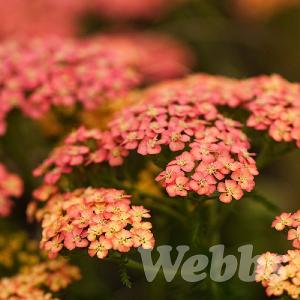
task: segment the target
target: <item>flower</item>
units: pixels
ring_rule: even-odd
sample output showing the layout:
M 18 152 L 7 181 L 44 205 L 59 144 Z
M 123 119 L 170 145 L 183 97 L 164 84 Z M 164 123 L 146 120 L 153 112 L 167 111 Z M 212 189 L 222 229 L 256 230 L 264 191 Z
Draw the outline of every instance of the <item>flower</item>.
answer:
M 131 229 L 132 236 L 132 240 L 134 247 L 140 247 L 140 246 L 144 249 L 153 249 L 154 245 L 154 239 L 153 235 L 149 230 L 141 228 L 135 228 Z
M 300 249 L 300 226 L 299 226 L 295 229 L 290 229 L 288 232 L 288 240 L 292 240 L 293 242 L 293 246 L 296 248 Z
M 200 172 L 195 172 L 191 177 L 192 179 L 189 184 L 191 189 L 196 192 L 200 195 L 210 195 L 214 193 L 216 189 L 216 184 L 217 182 L 215 178 L 211 175 Z
M 42 204 L 42 207 L 37 207 L 34 213 L 38 220 L 42 222 L 42 233 L 41 248 L 45 250 L 48 254 L 49 258 L 55 258 L 63 248 L 70 250 L 77 248 L 87 248 L 90 256 L 96 256 L 101 259 L 106 257 L 111 249 L 121 252 L 128 252 L 131 248 L 135 248 L 143 245 L 149 249 L 149 245 L 154 246 L 154 239 L 151 230 L 151 223 L 142 221 L 146 218 L 150 218 L 149 211 L 141 206 L 130 206 L 130 196 L 120 190 L 99 188 L 100 189 L 89 188 L 84 189 L 79 189 L 67 193 L 50 195 L 46 201 L 37 199 L 38 204 Z
M 13 205 L 12 198 L 16 197 L 20 197 L 23 191 L 23 184 L 20 178 L 16 175 L 8 172 L 4 165 L 0 164 L 0 216 L 4 217 L 8 216 L 11 212 Z
M 243 194 L 242 188 L 234 181 L 232 180 L 225 180 L 225 183 L 222 182 L 218 184 L 218 190 L 220 193 L 221 191 L 220 200 L 225 203 L 229 203 L 231 202 L 233 198 L 237 200 L 239 200 L 242 198 Z
M 112 247 L 112 245 L 111 240 L 108 239 L 103 236 L 100 236 L 99 240 L 94 241 L 90 244 L 88 252 L 91 257 L 95 256 L 96 254 L 98 258 L 101 259 L 105 258 L 108 254 L 108 252 Z
M 277 218 L 273 221 L 272 225 L 276 230 L 281 231 L 285 229 L 285 227 L 289 227 L 292 226 L 293 222 L 293 218 L 291 213 L 282 213 L 281 215 L 276 217 Z
M 272 224 L 272 227 L 279 231 L 283 231 L 284 229 L 288 229 L 288 240 L 293 241 L 293 247 L 299 249 L 300 249 L 300 234 L 299 215 L 299 211 L 298 211 L 293 214 L 291 213 L 283 213 L 280 215 L 276 217 Z
M 275 218 L 272 225 L 277 231 L 282 231 L 286 228 L 292 228 L 288 230 L 288 240 L 293 241 L 294 250 L 290 250 L 284 255 L 280 255 L 268 252 L 260 256 L 257 262 L 256 273 L 256 281 L 261 283 L 266 288 L 266 292 L 269 297 L 274 296 L 280 296 L 286 293 L 293 299 L 297 299 L 300 295 L 300 249 L 300 228 L 297 221 L 299 214 L 299 210 L 295 213 L 283 213 Z
M 188 183 L 189 181 L 189 179 L 183 176 L 179 176 L 181 177 L 177 177 L 174 182 L 167 186 L 166 189 L 170 197 L 181 196 L 187 196 L 187 193 L 189 189 Z

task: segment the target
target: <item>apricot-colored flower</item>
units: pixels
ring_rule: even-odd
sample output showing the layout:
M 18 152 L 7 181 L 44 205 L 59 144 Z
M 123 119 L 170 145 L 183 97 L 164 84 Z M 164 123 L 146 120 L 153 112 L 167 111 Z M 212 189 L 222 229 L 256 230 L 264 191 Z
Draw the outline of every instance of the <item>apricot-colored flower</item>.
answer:
M 282 213 L 281 215 L 277 216 L 275 220 L 273 221 L 272 226 L 273 227 L 277 230 L 280 231 L 284 230 L 287 226 L 288 227 L 292 226 L 293 222 L 293 218 L 291 213 Z
M 220 200 L 225 203 L 229 203 L 233 200 L 232 199 L 240 200 L 242 198 L 243 194 L 243 192 L 241 188 L 235 181 L 231 180 L 225 180 L 225 183 L 222 182 L 218 184 L 218 190 L 220 193 L 221 191 Z

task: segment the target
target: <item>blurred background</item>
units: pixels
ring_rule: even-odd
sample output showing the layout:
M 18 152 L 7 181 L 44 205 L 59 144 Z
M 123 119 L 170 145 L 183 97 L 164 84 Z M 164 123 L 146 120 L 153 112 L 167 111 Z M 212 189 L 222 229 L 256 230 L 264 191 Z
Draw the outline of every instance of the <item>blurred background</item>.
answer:
M 47 6 L 39 5 L 37 0 L 31 1 L 33 6 L 24 0 L 0 1 L 0 36 L 3 40 L 8 37 L 30 33 L 44 26 L 42 32 L 48 31 L 52 34 L 85 36 L 103 32 L 123 30 L 139 30 L 155 32 L 168 35 L 187 44 L 195 55 L 193 72 L 203 72 L 240 78 L 264 74 L 278 73 L 290 81 L 300 81 L 300 0 L 169 0 L 164 9 L 146 8 L 136 15 L 131 12 L 125 0 L 119 0 L 125 8 L 114 11 L 100 5 L 98 11 L 96 8 L 84 10 L 71 6 L 65 1 L 66 7 L 61 11 L 62 1 L 54 1 Z M 117 268 L 112 264 L 100 263 L 95 259 L 89 259 L 75 252 L 72 259 L 82 267 L 83 280 L 75 284 L 64 292 L 61 299 L 92 299 L 215 299 L 210 296 L 205 298 L 202 292 L 206 285 L 190 286 L 181 282 L 166 283 L 160 277 L 151 284 L 145 282 L 143 275 L 138 272 L 130 271 L 131 278 L 134 284 L 130 290 L 120 283 Z M 229 253 L 235 254 L 239 246 L 250 243 L 255 245 L 255 254 L 271 251 L 283 251 L 289 247 L 281 235 L 273 232 L 270 226 L 276 214 L 267 210 L 259 204 L 245 200 L 235 206 L 235 211 L 221 234 Z M 264 169 L 258 180 L 258 188 L 267 198 L 280 207 L 282 211 L 294 211 L 299 208 L 300 192 L 300 151 L 295 150 L 276 161 L 273 165 Z M 34 167 L 46 157 L 49 148 L 41 137 L 34 153 L 30 153 L 30 159 L 25 162 L 20 153 L 34 143 L 39 131 L 29 120 L 26 128 L 17 125 L 17 121 L 13 120 L 6 136 L 2 139 L 1 144 L 10 157 L 7 164 L 27 178 Z M 218 284 L 219 299 L 265 299 L 263 288 L 253 283 L 242 283 L 236 278 L 225 284 Z M 32 227 L 26 223 L 24 210 L 26 205 L 25 199 L 11 220 L 1 220 L 2 226 L 9 231 L 12 226 L 23 229 Z M 175 234 L 174 245 L 184 243 L 184 239 L 180 234 L 180 229 L 170 229 L 167 223 L 165 235 Z M 29 178 L 25 197 L 28 201 L 33 184 Z M 8 146 L 8 140 L 15 140 L 15 144 Z M 17 139 L 10 139 L 13 134 Z M 235 230 L 238 223 L 239 231 Z M 65 24 L 71 18 L 71 23 Z

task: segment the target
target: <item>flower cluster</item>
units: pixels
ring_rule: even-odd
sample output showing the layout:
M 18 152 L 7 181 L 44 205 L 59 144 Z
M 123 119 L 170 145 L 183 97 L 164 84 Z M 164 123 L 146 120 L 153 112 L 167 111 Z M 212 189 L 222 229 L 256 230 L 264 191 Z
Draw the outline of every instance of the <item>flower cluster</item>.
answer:
M 1 164 L 0 165 L 0 215 L 1 217 L 5 217 L 9 215 L 11 213 L 11 209 L 13 205 L 12 199 L 10 198 L 14 197 L 20 197 L 23 191 L 23 184 L 20 178 L 16 175 L 8 172 L 5 167 Z
M 137 19 L 151 19 L 160 16 L 182 0 L 129 0 L 125 1 L 121 0 L 113 0 L 109 1 L 103 0 L 78 0 L 74 1 L 70 0 L 32 0 L 28 3 L 21 0 L 12 0 L 8 3 L 3 0 L 0 0 L 0 17 L 2 21 L 0 25 L 0 39 L 12 36 L 45 36 L 53 34 L 61 36 L 71 36 L 78 35 L 81 29 L 80 26 L 82 17 L 91 13 L 96 16 L 114 20 L 123 21 Z
M 243 80 L 238 80 L 217 76 L 201 75 L 193 75 L 184 80 L 163 84 L 164 88 L 152 88 L 152 97 L 162 100 L 176 94 L 186 95 L 202 101 L 204 100 L 217 106 L 228 106 L 232 108 L 240 107 L 247 110 L 250 113 L 245 125 L 256 130 L 267 130 L 270 137 L 277 142 L 290 142 L 295 141 L 298 147 L 300 147 L 300 83 L 290 83 L 278 75 L 264 76 L 255 77 Z
M 191 55 L 187 49 L 168 38 L 149 34 L 144 36 L 136 33 L 111 35 L 105 34 L 89 40 L 77 40 L 57 38 L 39 38 L 15 40 L 7 40 L 0 45 L 0 133 L 5 132 L 5 120 L 8 113 L 15 108 L 19 108 L 27 115 L 34 118 L 38 118 L 44 115 L 53 106 L 73 107 L 78 103 L 88 110 L 94 109 L 107 100 L 111 100 L 126 95 L 129 90 L 136 87 L 143 81 L 166 79 L 184 74 L 188 70 Z M 157 64 L 157 53 L 161 55 L 168 53 L 167 57 L 162 57 L 163 63 Z
M 1 233 L 0 238 L 0 265 L 8 269 L 16 269 L 20 266 L 27 266 L 36 264 L 42 260 L 42 256 L 39 250 L 38 243 L 32 240 L 29 240 L 27 235 L 23 232 L 11 232 L 9 233 Z
M 4 0 L 0 0 L 0 19 L 2 20 L 0 26 L 0 38 L 4 38 L 13 35 L 23 36 L 55 34 L 63 36 L 68 36 L 76 34 L 78 31 L 78 17 L 84 9 L 86 5 L 86 1 L 56 0 L 33 0 L 25 2 L 21 0 L 12 0 L 6 3 Z
M 74 167 L 94 163 L 98 164 L 107 161 L 110 166 L 119 166 L 132 150 L 144 156 L 160 154 L 164 149 L 168 149 L 170 158 L 166 160 L 165 169 L 157 178 L 166 189 L 170 196 L 186 196 L 189 191 L 193 191 L 200 195 L 211 195 L 215 192 L 220 192 L 220 200 L 227 203 L 234 199 L 240 200 L 244 191 L 250 192 L 254 187 L 254 176 L 258 174 L 254 160 L 249 152 L 250 146 L 246 136 L 240 129 L 241 124 L 219 114 L 214 103 L 209 103 L 207 99 L 212 99 L 216 102 L 225 102 L 229 98 L 225 97 L 233 84 L 231 80 L 226 81 L 226 87 L 220 87 L 209 77 L 211 84 L 206 88 L 209 98 L 201 93 L 205 88 L 196 84 L 197 80 L 206 76 L 200 76 L 187 79 L 186 86 L 180 81 L 157 87 L 147 92 L 143 103 L 133 106 L 122 111 L 109 125 L 109 130 L 103 132 L 81 128 L 66 138 L 65 144 L 57 148 L 43 164 L 34 171 L 37 176 L 45 174 L 45 183 L 50 184 L 56 184 L 63 174 L 71 173 Z M 231 106 L 235 105 L 230 97 Z M 175 159 L 170 159 L 176 154 Z M 215 97 L 211 98 L 215 93 Z
M 154 245 L 154 239 L 150 230 L 152 226 L 150 222 L 145 222 L 143 218 L 150 218 L 149 211 L 142 206 L 131 206 L 130 196 L 120 190 L 99 188 L 78 189 L 72 192 L 62 194 L 58 194 L 50 187 L 43 187 L 36 191 L 35 195 L 39 201 L 45 201 L 46 196 L 50 196 L 45 205 L 41 208 L 31 209 L 31 211 L 42 223 L 42 235 L 41 248 L 47 251 L 50 258 L 55 258 L 64 247 L 69 250 L 77 248 L 88 248 L 88 252 L 90 256 L 96 256 L 101 259 L 105 258 L 109 253 L 110 249 L 122 252 L 128 252 L 132 248 L 142 247 L 145 249 L 152 249 Z
M 298 147 L 300 147 L 300 85 L 291 83 L 276 75 L 270 76 L 262 76 L 242 81 L 239 87 L 240 96 L 244 106 L 250 112 L 250 116 L 247 122 L 247 126 L 255 128 L 257 130 L 268 130 L 270 137 L 278 142 L 282 141 L 287 142 L 295 141 Z
M 59 259 L 42 263 L 26 268 L 12 278 L 2 278 L 0 281 L 0 299 L 3 300 L 59 300 L 50 293 L 44 290 L 45 287 L 52 292 L 56 292 L 65 288 L 74 281 L 80 279 L 80 274 L 77 267 L 69 265 L 67 261 L 61 258 Z
M 9 41 L 2 43 L 0 47 L 0 107 L 2 123 L 6 113 L 14 107 L 20 107 L 25 114 L 31 117 L 39 117 L 54 105 L 69 106 L 80 103 L 86 108 L 92 109 L 106 99 L 110 99 L 123 94 L 140 82 L 139 76 L 130 66 L 123 64 L 115 57 L 113 53 L 97 42 L 76 41 L 57 38 L 36 38 L 31 40 Z M 2 124 L 2 132 L 4 129 Z
M 268 252 L 262 255 L 258 260 L 258 265 L 256 271 L 256 281 L 261 283 L 266 288 L 266 292 L 268 296 L 281 296 L 286 292 L 290 297 L 294 299 L 298 299 L 300 295 L 300 250 L 290 250 L 284 255 L 280 255 L 273 253 Z
M 170 98 L 171 95 L 179 95 L 187 97 L 192 97 L 201 101 L 206 101 L 217 106 L 228 106 L 232 108 L 236 108 L 240 107 L 247 110 L 250 113 L 245 125 L 256 130 L 267 130 L 270 137 L 278 142 L 290 142 L 295 141 L 298 147 L 300 147 L 300 83 L 290 83 L 278 75 L 264 76 L 255 77 L 243 80 L 238 80 L 217 76 L 212 76 L 201 74 L 191 76 L 186 79 L 165 84 L 158 88 L 154 87 L 150 93 L 151 94 L 150 101 L 154 98 L 158 101 Z
M 180 99 L 181 102 L 189 100 L 193 102 L 200 102 L 209 103 L 218 106 L 228 106 L 232 108 L 235 108 L 243 104 L 242 100 L 240 96 L 239 87 L 241 81 L 235 79 L 222 76 L 217 76 L 201 73 L 199 74 L 194 74 L 180 80 L 175 80 L 161 83 L 148 89 L 145 96 L 145 102 L 150 103 L 154 102 L 161 103 L 169 102 L 173 98 Z
M 266 289 L 267 296 L 279 296 L 286 292 L 289 295 L 294 299 L 298 299 L 300 295 L 300 249 L 300 224 L 300 209 L 295 213 L 283 213 L 275 218 L 271 226 L 278 231 L 282 231 L 287 228 L 291 228 L 288 232 L 288 240 L 293 240 L 293 246 L 297 250 L 290 250 L 284 255 L 280 255 L 268 252 L 264 254 L 258 259 L 256 273 L 256 281 L 261 283 Z
M 156 33 L 130 31 L 126 33 L 113 33 L 103 34 L 98 38 L 99 43 L 103 43 L 108 48 L 115 52 L 117 57 L 118 57 L 125 63 L 136 66 L 137 68 L 143 75 L 147 81 L 159 81 L 178 77 L 182 76 L 188 72 L 193 63 L 193 55 L 189 48 L 181 43 L 165 35 L 160 35 Z

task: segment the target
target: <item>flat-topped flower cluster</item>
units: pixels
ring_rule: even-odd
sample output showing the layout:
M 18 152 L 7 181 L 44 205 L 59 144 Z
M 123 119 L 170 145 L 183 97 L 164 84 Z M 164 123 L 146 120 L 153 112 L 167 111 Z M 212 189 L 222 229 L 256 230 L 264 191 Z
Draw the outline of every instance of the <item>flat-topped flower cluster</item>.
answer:
M 228 106 L 232 108 L 242 108 L 248 111 L 249 116 L 246 121 L 246 126 L 260 131 L 267 130 L 271 138 L 278 142 L 295 142 L 300 148 L 300 83 L 291 83 L 277 75 L 255 77 L 243 80 L 239 80 L 217 76 L 212 76 L 204 74 L 199 75 L 193 75 L 184 80 L 163 84 L 150 90 L 149 97 L 151 102 L 153 98 L 159 101 L 167 100 L 169 97 L 179 95 L 197 99 L 202 102 L 204 101 L 217 106 Z
M 242 98 L 245 102 L 244 106 L 251 113 L 247 121 L 247 126 L 252 127 L 258 130 L 268 130 L 270 137 L 278 142 L 288 142 L 295 141 L 298 147 L 300 148 L 300 87 L 299 83 L 290 83 L 277 75 L 271 76 L 262 76 L 243 81 L 241 85 L 241 90 L 245 93 Z
M 9 172 L 3 164 L 0 164 L 0 217 L 4 217 L 8 216 L 11 212 L 11 211 L 13 204 L 12 198 L 19 197 L 20 197 L 23 191 L 23 184 L 21 178 L 15 174 Z
M 207 97 L 201 98 L 204 93 L 196 94 L 196 90 L 189 87 L 194 85 L 197 78 L 201 84 L 205 76 L 198 76 L 187 80 L 186 89 L 182 89 L 183 83 L 181 81 L 156 87 L 147 92 L 142 103 L 125 109 L 115 117 L 109 125 L 110 129 L 104 132 L 97 130 L 88 130 L 82 127 L 65 139 L 64 145 L 58 147 L 42 165 L 35 170 L 35 175 L 45 175 L 45 184 L 56 184 L 63 174 L 71 173 L 74 167 L 107 162 L 111 167 L 120 166 L 128 155 L 134 151 L 143 156 L 158 156 L 165 150 L 169 151 L 169 156 L 176 158 L 166 160 L 162 171 L 157 178 L 166 189 L 170 196 L 186 196 L 190 190 L 202 195 L 211 195 L 215 192 L 220 192 L 220 200 L 227 203 L 234 199 L 240 200 L 244 191 L 250 192 L 254 187 L 254 176 L 258 174 L 253 154 L 249 153 L 250 145 L 246 135 L 242 132 L 240 123 L 222 116 L 217 110 L 217 106 L 209 102 Z M 208 93 L 217 95 L 213 100 L 224 102 L 224 96 L 234 83 L 230 80 L 225 80 L 225 85 L 220 87 L 213 84 L 213 79 L 208 77 L 210 89 L 206 86 Z M 180 84 L 181 89 L 177 89 Z
M 111 99 L 121 95 L 140 82 L 139 76 L 131 66 L 123 64 L 108 50 L 98 43 L 53 38 L 41 39 L 37 38 L 32 40 L 14 41 L 8 41 L 1 44 L 0 49 L 0 68 L 1 72 L 0 83 L 0 103 L 1 119 L 3 120 L 8 111 L 15 107 L 20 107 L 23 112 L 31 117 L 40 117 L 54 105 L 68 106 L 80 103 L 87 108 L 94 108 L 107 98 Z M 2 132 L 5 130 L 2 120 Z
M 60 300 L 52 295 L 52 294 L 65 288 L 74 281 L 80 279 L 80 274 L 78 268 L 69 264 L 65 259 L 61 258 L 55 260 L 45 262 L 32 266 L 24 268 L 21 272 L 14 276 L 1 278 L 0 283 L 0 299 L 11 300 Z
M 77 248 L 88 248 L 88 252 L 90 256 L 96 256 L 101 259 L 106 257 L 111 249 L 121 252 L 128 252 L 132 248 L 142 247 L 145 249 L 152 249 L 154 245 L 154 240 L 153 235 L 150 230 L 152 227 L 151 223 L 143 220 L 150 217 L 149 211 L 142 206 L 137 206 L 131 205 L 130 196 L 120 190 L 99 188 L 101 189 L 88 188 L 86 189 L 78 189 L 72 192 L 61 194 L 57 193 L 56 188 L 44 186 L 37 190 L 34 194 L 37 200 L 47 203 L 41 208 L 31 208 L 31 214 L 35 215 L 38 220 L 42 222 L 42 233 L 41 248 L 47 251 L 50 258 L 54 258 L 64 247 L 70 250 Z
M 261 283 L 266 289 L 267 296 L 280 296 L 286 293 L 293 299 L 298 299 L 300 295 L 300 249 L 300 224 L 300 211 L 293 214 L 289 213 L 283 213 L 275 219 L 271 226 L 280 232 L 287 228 L 291 228 L 288 232 L 288 239 L 293 241 L 294 250 L 290 250 L 284 255 L 280 255 L 268 252 L 262 255 L 258 260 L 258 265 L 256 271 L 256 281 Z
M 28 116 L 35 118 L 42 117 L 52 106 L 73 106 L 78 103 L 88 110 L 94 109 L 107 100 L 111 100 L 124 95 L 130 90 L 138 86 L 142 81 L 166 79 L 184 74 L 188 69 L 190 56 L 187 49 L 170 39 L 149 34 L 131 34 L 110 35 L 106 34 L 88 40 L 76 40 L 54 37 L 13 40 L 4 41 L 0 46 L 0 133 L 4 133 L 6 124 L 5 120 L 8 113 L 15 108 L 19 108 Z M 157 53 L 168 53 L 167 57 L 162 57 L 163 64 L 156 63 Z

